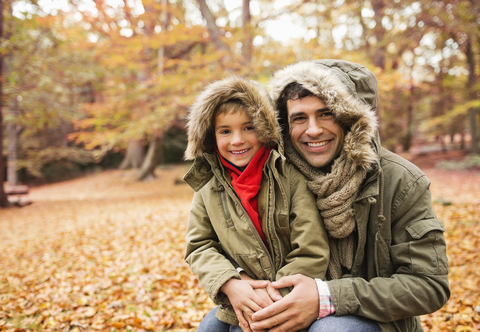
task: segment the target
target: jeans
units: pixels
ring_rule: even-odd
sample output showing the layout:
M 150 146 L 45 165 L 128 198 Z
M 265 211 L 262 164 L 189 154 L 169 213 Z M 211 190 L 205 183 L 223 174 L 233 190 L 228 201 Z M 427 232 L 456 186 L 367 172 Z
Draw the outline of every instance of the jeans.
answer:
M 228 324 L 221 321 L 217 318 L 215 316 L 218 307 L 213 308 L 203 319 L 198 327 L 197 332 L 242 332 L 242 329 L 238 326 Z
M 328 316 L 314 322 L 310 327 L 308 331 L 311 332 L 369 332 L 380 332 L 381 330 L 376 322 L 360 316 L 348 315 L 346 316 Z M 240 327 L 231 325 L 220 321 L 215 316 L 218 306 L 209 312 L 203 319 L 198 327 L 197 332 L 242 332 Z
M 381 332 L 379 325 L 374 321 L 360 316 L 350 315 L 344 316 L 327 316 L 321 319 L 315 321 L 310 327 L 308 331 L 311 332 L 367 332 Z

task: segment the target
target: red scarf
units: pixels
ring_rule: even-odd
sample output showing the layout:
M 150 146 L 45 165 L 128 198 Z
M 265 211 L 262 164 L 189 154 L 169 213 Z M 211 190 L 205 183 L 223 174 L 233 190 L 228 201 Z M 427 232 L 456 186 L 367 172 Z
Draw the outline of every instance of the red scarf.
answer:
M 243 206 L 247 212 L 257 231 L 267 248 L 269 248 L 265 235 L 261 227 L 261 220 L 258 211 L 258 197 L 257 195 L 260 189 L 260 186 L 263 173 L 263 167 L 272 149 L 273 148 L 263 145 L 257 152 L 247 166 L 242 172 L 222 157 L 217 149 L 217 152 L 223 165 L 227 170 L 232 179 L 231 183 Z

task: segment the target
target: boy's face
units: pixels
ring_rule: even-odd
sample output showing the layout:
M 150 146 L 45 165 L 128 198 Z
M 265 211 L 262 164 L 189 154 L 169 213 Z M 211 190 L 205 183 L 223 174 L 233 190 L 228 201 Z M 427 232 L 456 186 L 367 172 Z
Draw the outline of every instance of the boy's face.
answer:
M 251 118 L 242 110 L 232 113 L 230 110 L 226 113 L 222 113 L 215 116 L 214 128 L 217 147 L 222 157 L 238 167 L 244 167 L 251 161 L 253 157 L 260 149 L 263 143 L 258 140 L 257 134 L 253 125 Z

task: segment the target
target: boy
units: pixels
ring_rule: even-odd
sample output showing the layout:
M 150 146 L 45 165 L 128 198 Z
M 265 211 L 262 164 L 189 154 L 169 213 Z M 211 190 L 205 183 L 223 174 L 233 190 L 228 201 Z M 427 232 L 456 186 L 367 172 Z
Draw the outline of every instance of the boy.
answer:
M 253 313 L 266 305 L 259 290 L 254 290 L 250 281 L 242 280 L 242 277 L 273 281 L 283 276 L 299 273 L 315 278 L 324 278 L 329 258 L 329 249 L 325 230 L 313 197 L 306 185 L 305 179 L 277 150 L 282 149 L 281 132 L 271 101 L 265 88 L 259 84 L 239 76 L 232 77 L 210 84 L 200 95 L 192 106 L 188 119 L 188 145 L 185 155 L 186 159 L 194 159 L 194 163 L 183 179 L 195 190 L 191 209 L 186 238 L 187 245 L 185 258 L 201 284 L 213 301 L 220 306 L 207 315 L 197 331 L 229 330 L 230 326 L 247 325 L 242 312 Z M 235 299 L 235 303 L 230 303 L 229 294 Z M 286 296 L 287 290 L 282 290 L 282 294 Z

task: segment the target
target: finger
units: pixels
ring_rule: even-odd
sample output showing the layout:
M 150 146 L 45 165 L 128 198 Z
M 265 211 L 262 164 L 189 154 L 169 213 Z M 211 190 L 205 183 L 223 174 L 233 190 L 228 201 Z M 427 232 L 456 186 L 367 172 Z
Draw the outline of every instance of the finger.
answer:
M 256 294 L 254 294 L 254 299 L 249 301 L 247 305 L 249 307 L 242 310 L 245 312 L 256 312 L 262 310 L 264 306 L 265 307 L 267 306 L 264 300 Z M 262 305 L 263 305 L 263 307 L 259 306 Z
M 283 331 L 293 331 L 291 328 L 298 325 L 298 322 L 294 322 L 295 317 L 290 317 L 287 312 L 283 312 L 261 321 L 255 321 L 249 325 L 253 332 L 263 331 L 266 330 L 276 332 Z
M 243 311 L 239 309 L 234 309 L 236 315 L 238 320 L 239 320 L 239 325 L 244 326 L 249 326 L 249 324 L 245 319 L 243 315 Z M 248 332 L 246 331 L 244 330 L 244 332 Z M 243 331 L 243 328 L 242 329 Z
M 249 285 L 254 289 L 259 288 L 265 288 L 270 283 L 266 280 L 248 280 Z
M 252 332 L 252 331 L 248 325 L 244 325 L 240 323 L 239 325 L 243 332 Z
M 273 287 L 271 283 L 270 282 L 267 286 L 266 290 L 270 298 L 274 301 L 279 301 L 281 298 L 282 300 L 282 296 L 279 291 L 279 290 Z
M 270 318 L 279 314 L 286 310 L 288 307 L 288 303 L 284 300 L 286 299 L 281 299 L 283 300 L 278 301 L 263 309 L 259 311 L 257 311 L 252 315 L 252 319 L 256 322 L 262 321 Z M 262 328 L 266 328 L 274 326 L 283 321 L 280 321 L 276 318 L 274 318 L 273 321 L 270 319 L 270 322 L 274 323 L 275 322 L 277 324 L 271 325 L 262 325 Z
M 277 289 L 279 288 L 283 288 L 295 286 L 297 284 L 298 280 L 299 279 L 295 276 L 286 276 L 279 279 L 280 280 L 271 283 L 272 286 Z
M 253 312 L 251 311 L 247 312 L 243 312 L 244 317 L 247 322 L 248 322 L 248 326 L 250 327 L 250 326 L 253 322 L 252 318 L 251 317 L 253 314 Z
M 274 301 L 270 296 L 266 288 L 261 288 L 263 289 L 254 289 L 255 293 L 263 299 L 266 304 L 267 305 L 262 305 L 258 303 L 262 308 L 266 308 L 265 307 L 274 303 Z

